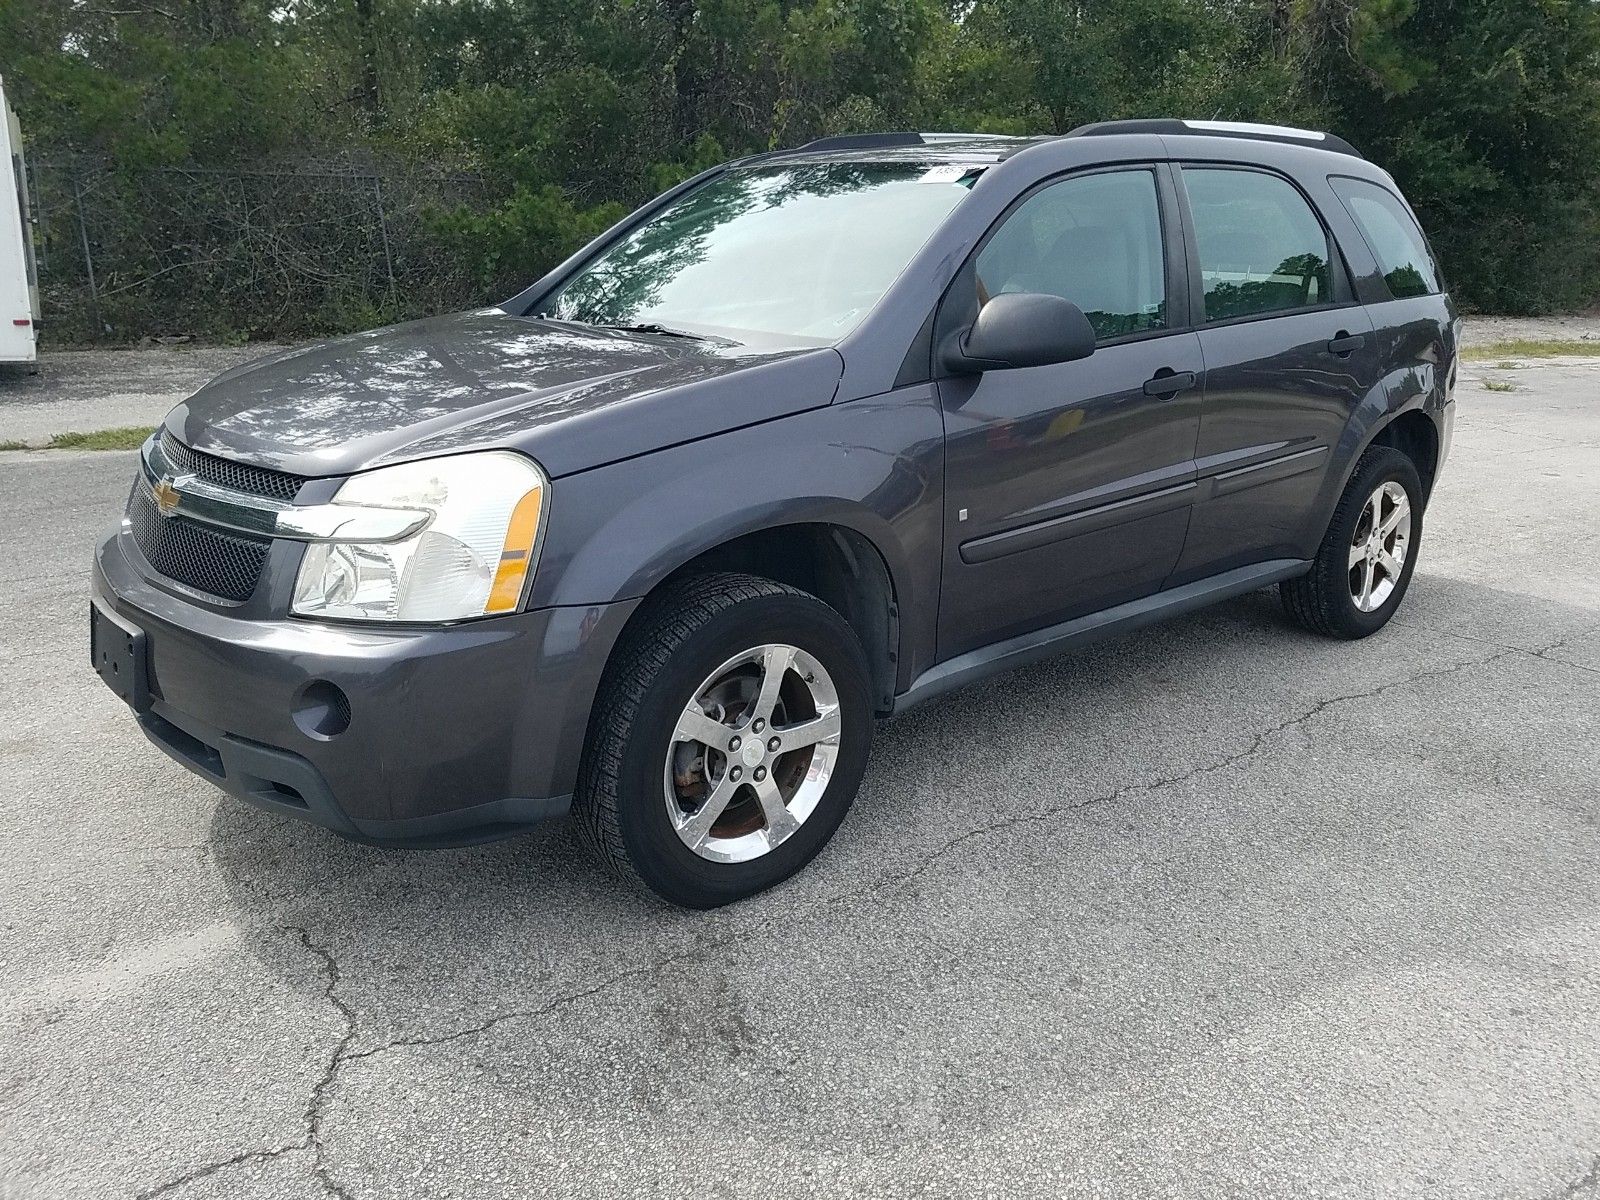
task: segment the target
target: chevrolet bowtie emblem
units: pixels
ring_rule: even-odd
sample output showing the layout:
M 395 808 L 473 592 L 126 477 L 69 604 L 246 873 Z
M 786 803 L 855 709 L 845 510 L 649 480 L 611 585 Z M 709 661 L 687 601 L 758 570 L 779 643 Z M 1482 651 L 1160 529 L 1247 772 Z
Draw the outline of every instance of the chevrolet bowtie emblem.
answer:
M 152 491 L 157 508 L 164 517 L 170 517 L 177 508 L 182 497 L 178 486 L 193 477 L 188 475 L 178 476 L 165 475 L 153 486 Z

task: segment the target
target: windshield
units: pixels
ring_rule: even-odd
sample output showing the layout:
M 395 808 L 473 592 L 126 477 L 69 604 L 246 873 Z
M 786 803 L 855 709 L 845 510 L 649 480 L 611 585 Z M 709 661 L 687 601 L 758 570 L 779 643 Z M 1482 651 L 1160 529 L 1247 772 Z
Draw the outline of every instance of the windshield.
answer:
M 824 345 L 845 335 L 859 323 L 941 221 L 966 195 L 979 169 L 902 163 L 827 163 L 732 170 L 695 189 L 598 256 L 540 306 L 536 315 L 609 326 L 655 325 L 688 333 L 720 335 L 740 342 L 760 334 Z

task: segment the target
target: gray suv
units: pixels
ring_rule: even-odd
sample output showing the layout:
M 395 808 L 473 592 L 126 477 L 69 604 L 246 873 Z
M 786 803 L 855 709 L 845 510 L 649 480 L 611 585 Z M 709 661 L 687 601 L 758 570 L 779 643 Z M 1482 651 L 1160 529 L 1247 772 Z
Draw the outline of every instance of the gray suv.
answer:
M 1417 560 L 1424 508 L 1450 441 L 1458 323 L 1419 225 L 1389 176 L 1335 136 L 1293 129 L 1171 120 L 1106 123 L 1051 138 L 892 134 L 837 138 L 727 164 L 674 187 L 505 304 L 305 346 L 226 373 L 181 403 L 145 445 L 123 522 L 98 547 L 92 580 L 91 659 L 158 747 L 239 798 L 367 842 L 422 846 L 498 838 L 570 809 L 609 866 L 678 905 L 714 907 L 776 884 L 814 857 L 843 820 L 866 766 L 874 721 L 990 673 L 1274 583 L 1294 620 L 1332 638 L 1376 632 L 1400 605 Z

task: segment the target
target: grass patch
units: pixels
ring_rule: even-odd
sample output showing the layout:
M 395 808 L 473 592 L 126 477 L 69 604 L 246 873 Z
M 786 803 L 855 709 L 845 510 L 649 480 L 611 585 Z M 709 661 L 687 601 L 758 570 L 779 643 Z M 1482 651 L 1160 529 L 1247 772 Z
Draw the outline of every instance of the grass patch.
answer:
M 138 449 L 153 430 L 147 427 L 123 427 L 91 432 L 68 432 L 55 434 L 45 443 L 33 443 L 16 440 L 0 440 L 0 451 L 18 451 L 48 449 L 71 449 L 101 451 L 121 451 Z
M 1494 392 L 1513 392 L 1519 389 L 1513 382 L 1483 378 L 1482 385 L 1485 389 Z
M 1568 356 L 1600 356 L 1600 340 L 1546 340 L 1516 339 L 1479 346 L 1466 346 L 1461 351 L 1461 358 L 1470 361 L 1516 358 L 1548 358 Z
M 138 449 L 153 430 L 148 427 L 123 427 L 86 433 L 70 432 L 53 435 L 44 448 L 55 449 L 109 450 L 114 451 Z

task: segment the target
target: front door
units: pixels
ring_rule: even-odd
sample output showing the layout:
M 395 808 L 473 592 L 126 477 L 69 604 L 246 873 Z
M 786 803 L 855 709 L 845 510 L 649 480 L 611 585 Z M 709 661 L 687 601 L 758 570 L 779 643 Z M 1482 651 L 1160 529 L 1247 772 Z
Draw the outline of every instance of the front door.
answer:
M 1052 293 L 1082 307 L 1099 336 L 1096 351 L 1083 361 L 939 380 L 947 436 L 945 554 L 938 637 L 941 660 L 996 641 L 1150 594 L 1160 588 L 1180 556 L 1195 488 L 1195 452 L 1203 371 L 1198 335 L 1170 330 L 1185 323 L 1184 261 L 1166 168 L 1138 166 L 1071 176 L 1038 188 L 1012 208 L 957 277 L 940 311 L 939 337 L 967 324 L 990 297 L 1003 292 Z

